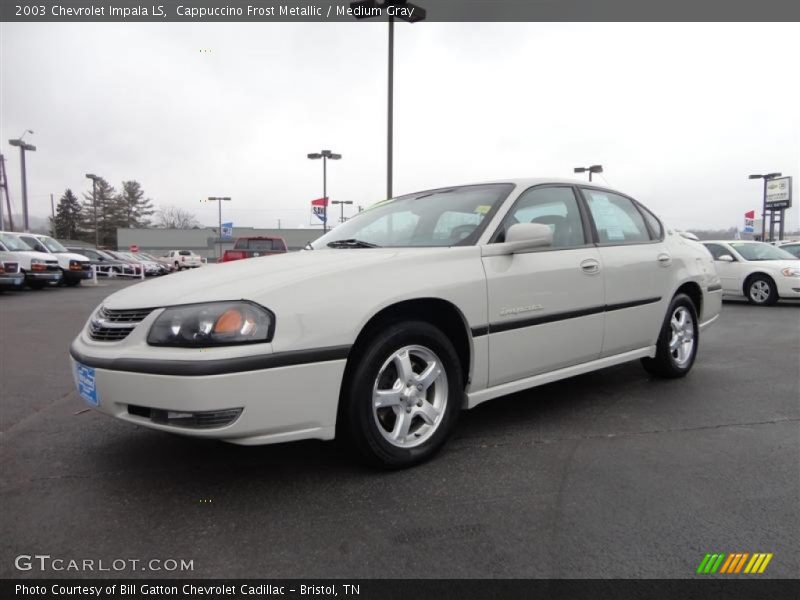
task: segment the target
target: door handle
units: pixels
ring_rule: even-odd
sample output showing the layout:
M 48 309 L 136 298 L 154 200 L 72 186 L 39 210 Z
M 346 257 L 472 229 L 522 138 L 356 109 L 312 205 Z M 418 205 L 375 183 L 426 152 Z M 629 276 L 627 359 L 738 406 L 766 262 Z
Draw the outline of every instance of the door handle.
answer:
M 672 260 L 670 255 L 666 253 L 662 253 L 658 255 L 657 259 L 660 265 L 665 267 L 670 265 Z
M 594 259 L 586 259 L 580 263 L 581 270 L 585 273 L 591 275 L 596 274 L 600 272 L 600 265 L 598 261 Z

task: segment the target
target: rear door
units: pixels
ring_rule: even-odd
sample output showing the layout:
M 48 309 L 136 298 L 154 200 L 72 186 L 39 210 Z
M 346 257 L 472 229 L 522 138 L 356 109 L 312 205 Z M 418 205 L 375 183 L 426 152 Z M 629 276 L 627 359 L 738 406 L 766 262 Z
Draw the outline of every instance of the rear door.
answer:
M 663 227 L 657 218 L 629 198 L 603 189 L 585 186 L 581 191 L 592 219 L 605 276 L 605 321 L 602 351 L 602 356 L 609 356 L 655 344 L 664 318 L 672 283 L 673 258 L 665 245 Z
M 486 256 L 482 258 L 487 278 L 489 327 L 489 386 L 497 385 L 599 358 L 602 343 L 604 295 L 603 274 L 598 250 L 592 245 L 588 221 L 571 185 L 533 187 L 520 194 L 490 243 L 503 242 L 507 228 L 516 223 L 540 223 L 549 225 L 553 231 L 553 245 L 534 252 L 502 256 Z

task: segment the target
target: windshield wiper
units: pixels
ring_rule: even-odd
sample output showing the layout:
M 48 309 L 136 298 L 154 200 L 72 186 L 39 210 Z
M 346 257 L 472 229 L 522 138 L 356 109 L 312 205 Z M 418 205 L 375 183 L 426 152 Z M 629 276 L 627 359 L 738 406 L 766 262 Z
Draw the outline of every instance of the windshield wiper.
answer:
M 380 245 L 352 238 L 350 239 L 335 240 L 328 243 L 327 242 L 327 246 L 333 248 L 376 248 Z

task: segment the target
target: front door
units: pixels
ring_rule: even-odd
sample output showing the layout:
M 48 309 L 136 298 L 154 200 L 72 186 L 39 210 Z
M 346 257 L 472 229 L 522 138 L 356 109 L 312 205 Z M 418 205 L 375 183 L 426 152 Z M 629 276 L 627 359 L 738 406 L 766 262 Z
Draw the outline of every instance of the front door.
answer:
M 490 243 L 502 242 L 508 227 L 516 223 L 540 223 L 549 225 L 553 231 L 553 245 L 534 252 L 483 258 L 488 287 L 489 333 L 489 385 L 493 386 L 598 358 L 602 345 L 604 296 L 603 271 L 598 250 L 591 243 L 574 190 L 571 186 L 539 186 L 521 193 Z

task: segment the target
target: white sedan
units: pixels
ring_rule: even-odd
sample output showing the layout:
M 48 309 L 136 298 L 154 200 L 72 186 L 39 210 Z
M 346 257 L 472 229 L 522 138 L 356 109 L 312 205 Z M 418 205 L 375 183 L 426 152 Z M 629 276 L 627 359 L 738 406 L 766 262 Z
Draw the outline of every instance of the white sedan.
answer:
M 725 295 L 744 296 L 750 303 L 758 305 L 773 305 L 780 299 L 800 299 L 800 259 L 785 250 L 763 242 L 738 241 L 704 241 L 703 243 L 713 256 Z
M 686 376 L 695 361 L 701 329 L 719 317 L 722 290 L 710 255 L 700 244 L 665 229 L 659 219 L 628 195 L 589 184 L 547 179 L 523 179 L 429 190 L 381 202 L 328 232 L 305 251 L 222 264 L 211 272 L 202 269 L 135 285 L 109 296 L 94 312 L 70 348 L 77 391 L 92 407 L 120 419 L 160 430 L 251 445 L 311 438 L 346 440 L 370 462 L 396 468 L 424 461 L 442 446 L 461 412 L 488 400 L 553 381 L 638 359 L 652 375 L 672 378 Z

